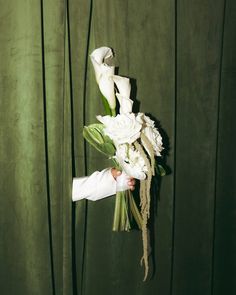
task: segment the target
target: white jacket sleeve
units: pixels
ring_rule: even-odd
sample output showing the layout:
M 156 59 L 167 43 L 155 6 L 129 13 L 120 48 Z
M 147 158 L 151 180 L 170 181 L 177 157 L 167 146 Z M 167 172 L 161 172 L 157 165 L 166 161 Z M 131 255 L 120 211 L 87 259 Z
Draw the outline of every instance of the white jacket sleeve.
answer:
M 97 171 L 92 174 L 89 176 L 85 177 L 73 178 L 72 191 L 72 199 L 73 201 L 77 201 L 82 199 L 86 199 L 94 201 L 110 196 L 116 194 L 117 188 L 117 183 L 113 176 L 112 177 L 111 168 L 108 168 L 101 171 L 102 172 Z

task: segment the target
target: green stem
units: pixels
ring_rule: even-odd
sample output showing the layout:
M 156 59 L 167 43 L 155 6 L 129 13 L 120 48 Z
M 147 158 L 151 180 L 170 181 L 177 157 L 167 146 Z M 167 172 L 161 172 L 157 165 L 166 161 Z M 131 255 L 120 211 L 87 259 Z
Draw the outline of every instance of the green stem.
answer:
M 124 191 L 123 194 L 123 205 L 122 203 L 123 209 L 123 216 L 122 229 L 120 230 L 126 231 L 130 231 L 131 228 L 129 220 L 128 205 L 127 200 L 128 202 L 127 196 L 128 198 L 127 193 L 127 191 Z
M 125 212 L 125 205 L 124 194 L 122 191 L 121 194 L 122 192 L 121 197 L 121 207 L 120 222 L 120 230 L 123 231 L 125 230 L 125 217 L 126 219 Z
M 114 118 L 116 115 L 116 109 L 114 108 L 115 109 L 111 109 L 111 113 Z
M 121 209 L 121 196 L 120 192 L 117 192 L 116 195 L 115 208 L 114 213 L 113 226 L 112 230 L 114 231 L 118 231 L 119 229 Z
M 125 211 L 126 218 L 125 225 L 125 231 L 130 231 L 131 227 L 129 217 L 130 216 L 129 211 L 130 206 L 129 205 L 129 198 L 128 191 L 125 191 L 124 195 Z
M 117 192 L 116 197 L 115 209 L 114 214 L 113 227 L 113 231 L 130 231 L 131 228 L 129 218 L 128 207 L 128 200 L 129 196 L 126 194 L 129 192 L 125 191 L 121 191 L 123 192 Z

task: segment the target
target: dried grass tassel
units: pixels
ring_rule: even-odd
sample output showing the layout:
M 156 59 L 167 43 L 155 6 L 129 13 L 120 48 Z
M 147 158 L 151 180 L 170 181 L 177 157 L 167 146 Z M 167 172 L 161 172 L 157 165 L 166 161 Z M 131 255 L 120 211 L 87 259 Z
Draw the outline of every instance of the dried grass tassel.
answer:
M 140 204 L 141 208 L 142 224 L 142 231 L 143 251 L 143 255 L 140 262 L 142 266 L 142 264 L 144 264 L 145 272 L 143 282 L 147 279 L 149 268 L 148 258 L 149 254 L 149 248 L 150 248 L 148 236 L 148 231 L 147 227 L 148 219 L 150 215 L 150 194 L 151 182 L 154 169 L 154 163 L 153 159 L 149 160 L 142 146 L 136 141 L 134 144 L 135 148 L 140 152 L 140 154 L 143 158 L 147 167 L 148 172 L 147 173 L 147 177 L 145 180 L 141 180 L 140 185 Z M 149 146 L 150 142 L 145 137 L 144 141 L 148 143 L 147 146 Z M 153 158 L 152 157 L 153 149 L 150 149 L 150 158 Z

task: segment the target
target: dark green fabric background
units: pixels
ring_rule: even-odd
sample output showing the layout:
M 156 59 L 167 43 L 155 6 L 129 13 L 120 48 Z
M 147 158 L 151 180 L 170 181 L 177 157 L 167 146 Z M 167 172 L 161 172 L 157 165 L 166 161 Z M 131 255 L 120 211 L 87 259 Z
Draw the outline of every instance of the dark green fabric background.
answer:
M 235 151 L 236 117 L 236 2 L 232 0 L 93 0 L 50 0 L 0 1 L 0 211 L 0 293 L 4 295 L 122 295 L 215 295 L 236 294 L 236 165 Z M 82 137 L 82 125 L 94 122 L 96 115 L 103 111 L 88 54 L 94 49 L 105 44 L 115 50 L 119 74 L 133 78 L 133 96 L 141 111 L 150 113 L 159 120 L 168 137 L 169 153 L 166 161 L 172 172 L 162 180 L 160 194 L 156 208 L 157 212 L 153 225 L 153 275 L 146 283 L 142 282 L 143 270 L 139 265 L 142 249 L 140 232 L 116 233 L 111 231 L 115 197 L 96 202 L 81 201 L 71 204 L 71 185 L 73 176 L 81 176 L 110 165 L 108 161 L 84 144 Z

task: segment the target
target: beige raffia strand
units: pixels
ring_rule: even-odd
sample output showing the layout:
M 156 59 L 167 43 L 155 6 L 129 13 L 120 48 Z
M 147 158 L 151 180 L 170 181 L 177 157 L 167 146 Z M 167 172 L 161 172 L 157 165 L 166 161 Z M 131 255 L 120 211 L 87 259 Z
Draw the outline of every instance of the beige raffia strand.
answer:
M 147 190 L 147 195 L 149 194 L 147 209 L 148 209 L 148 219 L 150 216 L 150 192 L 152 176 L 156 175 L 155 174 L 155 159 L 154 150 L 152 145 L 148 138 L 147 138 L 145 134 L 142 133 L 141 135 L 141 139 L 144 143 L 146 145 L 146 149 L 144 145 L 144 147 L 148 154 L 149 154 L 150 160 L 150 164 L 147 156 L 145 162 L 146 164 L 146 166 L 148 161 L 149 166 L 147 166 L 148 168 L 149 173 L 151 170 L 151 176 L 149 175 L 150 178 L 148 182 L 147 181 L 147 185 L 146 192 Z
M 155 158 L 154 151 L 153 147 L 151 143 L 147 137 L 143 132 L 141 135 L 141 139 L 144 143 L 146 146 L 146 147 L 144 146 L 146 150 L 150 157 L 151 162 L 152 174 L 153 175 L 155 175 Z
M 149 153 L 150 151 L 150 157 L 151 161 L 150 162 L 142 146 L 136 141 L 134 144 L 135 148 L 139 151 L 144 160 L 148 170 L 146 179 L 141 181 L 140 184 L 140 204 L 141 208 L 142 224 L 142 231 L 143 251 L 143 255 L 141 259 L 141 265 L 144 263 L 145 270 L 144 281 L 146 280 L 149 271 L 148 256 L 150 246 L 148 240 L 148 234 L 147 225 L 148 219 L 150 215 L 150 189 L 151 185 L 152 175 L 154 175 L 154 152 L 151 144 L 147 138 L 145 137 L 144 139 L 141 137 L 146 144 L 149 149 L 150 147 Z

